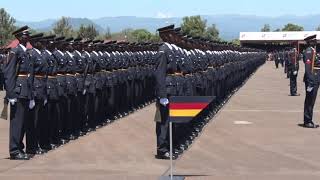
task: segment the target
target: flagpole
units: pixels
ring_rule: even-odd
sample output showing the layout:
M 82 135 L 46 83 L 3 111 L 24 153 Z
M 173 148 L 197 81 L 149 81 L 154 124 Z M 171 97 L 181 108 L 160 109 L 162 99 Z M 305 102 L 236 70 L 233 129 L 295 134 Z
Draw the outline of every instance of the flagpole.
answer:
M 172 148 L 173 150 L 172 145 L 172 123 L 170 120 L 169 125 L 170 140 L 170 179 L 173 180 L 173 152 Z

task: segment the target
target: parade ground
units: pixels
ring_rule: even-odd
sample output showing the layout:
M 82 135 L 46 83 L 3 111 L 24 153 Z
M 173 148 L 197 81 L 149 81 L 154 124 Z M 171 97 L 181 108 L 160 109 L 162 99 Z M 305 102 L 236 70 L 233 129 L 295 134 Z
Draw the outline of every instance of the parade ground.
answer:
M 235 93 L 223 108 L 205 128 L 189 149 L 175 163 L 175 174 L 185 176 L 187 180 L 198 180 L 202 179 L 215 180 L 283 180 L 320 179 L 320 129 L 307 129 L 297 126 L 303 119 L 303 106 L 305 94 L 302 79 L 304 70 L 301 62 L 298 80 L 298 92 L 302 95 L 294 97 L 289 96 L 289 80 L 284 77 L 283 68 L 276 69 L 273 62 L 269 62 L 261 66 L 239 91 Z M 132 114 L 98 130 L 65 145 L 42 156 L 37 156 L 29 161 L 9 161 L 8 142 L 8 131 L 9 121 L 0 119 L 0 179 L 7 180 L 23 179 L 28 180 L 52 180 L 61 179 L 76 180 L 99 179 L 103 180 L 130 179 L 158 179 L 162 175 L 168 175 L 169 161 L 155 160 L 156 146 L 155 124 L 153 120 L 156 106 L 152 104 Z M 319 103 L 316 103 L 314 116 L 315 122 L 320 123 Z

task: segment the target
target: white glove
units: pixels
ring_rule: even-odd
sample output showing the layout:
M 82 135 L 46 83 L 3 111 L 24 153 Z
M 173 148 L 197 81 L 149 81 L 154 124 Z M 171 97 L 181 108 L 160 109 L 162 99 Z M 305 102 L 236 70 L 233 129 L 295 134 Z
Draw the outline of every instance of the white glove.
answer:
M 44 107 L 46 105 L 48 101 L 47 100 L 46 98 L 44 101 Z
M 29 109 L 33 109 L 35 105 L 35 100 L 30 100 L 29 103 Z
M 307 88 L 307 92 L 311 92 L 313 89 L 313 87 L 308 86 Z
M 84 89 L 82 93 L 84 96 L 86 93 L 86 89 Z
M 13 99 L 8 99 L 8 100 L 12 106 L 13 105 L 17 102 L 17 99 L 15 98 Z
M 161 105 L 166 106 L 168 103 L 169 105 L 169 100 L 166 98 L 161 98 L 160 100 L 160 104 L 163 104 Z
M 297 75 L 297 73 L 299 72 L 295 71 L 294 70 L 293 75 Z

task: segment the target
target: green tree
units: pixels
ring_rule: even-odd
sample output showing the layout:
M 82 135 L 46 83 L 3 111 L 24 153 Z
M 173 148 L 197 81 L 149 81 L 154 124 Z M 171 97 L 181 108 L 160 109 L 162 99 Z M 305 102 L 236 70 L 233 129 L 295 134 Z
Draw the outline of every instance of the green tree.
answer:
M 184 17 L 181 26 L 183 32 L 188 34 L 192 36 L 204 36 L 204 35 L 206 31 L 206 20 L 203 20 L 200 15 L 196 16 Z
M 5 45 L 11 40 L 14 38 L 11 33 L 17 28 L 14 25 L 15 21 L 16 22 L 14 18 L 9 15 L 5 10 L 6 9 L 2 8 L 0 10 L 0 46 L 4 46 Z
M 105 40 L 106 39 L 110 39 L 111 37 L 111 31 L 109 27 L 108 28 L 107 26 L 106 31 L 104 35 Z
M 161 42 L 161 38 L 160 38 L 159 34 L 153 34 L 151 38 L 150 37 L 150 42 L 155 42 L 153 43 Z
M 263 29 L 262 27 L 261 32 L 270 32 L 271 30 L 270 25 L 268 24 L 264 24 Z
M 72 27 L 70 23 L 70 19 L 67 17 L 62 17 L 59 21 L 55 23 L 53 30 L 54 34 L 58 35 L 59 36 L 66 36 L 64 37 L 72 36 L 74 33 Z
M 99 33 L 94 26 L 95 25 L 90 25 L 86 26 L 82 24 L 79 29 L 77 34 L 79 38 L 80 37 L 84 39 L 90 39 L 92 40 L 96 38 L 99 34 Z
M 219 31 L 216 26 L 215 24 L 212 24 L 210 27 L 206 28 L 206 32 L 204 33 L 204 37 L 210 40 L 220 41 L 219 35 Z
M 113 33 L 111 33 L 111 40 L 116 40 L 127 41 L 132 42 L 133 40 L 132 36 L 131 38 L 131 31 L 132 33 L 133 29 L 128 28 L 126 29 L 125 29 L 119 32 Z
M 152 37 L 152 34 L 148 31 L 145 29 L 136 29 L 138 30 L 134 30 L 133 33 L 132 31 L 130 35 L 133 41 L 136 42 L 143 42 L 150 41 Z
M 314 30 L 319 31 L 320 31 L 320 25 Z
M 305 29 L 303 27 L 295 24 L 289 23 L 287 24 L 286 24 L 282 30 L 283 31 L 302 31 Z
M 280 32 L 281 31 L 280 28 L 278 28 L 273 31 L 275 32 Z
M 230 42 L 235 45 L 239 45 L 240 47 L 240 40 L 238 39 L 234 39 Z

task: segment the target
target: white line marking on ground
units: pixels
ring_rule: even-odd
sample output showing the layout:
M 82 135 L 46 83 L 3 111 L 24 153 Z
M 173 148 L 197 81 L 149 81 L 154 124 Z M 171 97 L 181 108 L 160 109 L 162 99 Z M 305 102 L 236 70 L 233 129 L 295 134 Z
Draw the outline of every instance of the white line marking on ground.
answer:
M 239 125 L 248 125 L 252 124 L 252 122 L 246 121 L 234 121 L 234 124 Z

